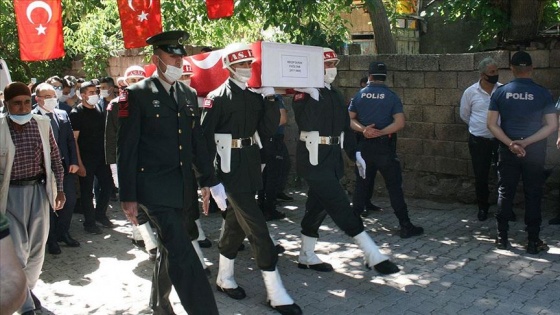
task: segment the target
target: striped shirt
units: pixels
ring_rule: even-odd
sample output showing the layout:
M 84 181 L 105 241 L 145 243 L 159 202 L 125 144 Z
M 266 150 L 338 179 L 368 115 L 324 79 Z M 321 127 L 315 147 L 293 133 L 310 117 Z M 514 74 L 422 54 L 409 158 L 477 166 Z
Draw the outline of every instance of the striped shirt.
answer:
M 16 149 L 11 174 L 11 180 L 20 180 L 35 177 L 41 174 L 46 174 L 44 167 L 45 167 L 43 149 L 38 125 L 35 119 L 31 119 L 28 123 L 23 125 L 23 130 L 19 132 L 14 129 L 11 122 L 9 126 L 11 137 Z M 57 187 L 57 191 L 63 191 L 63 181 L 64 171 L 59 150 L 53 135 L 52 129 L 49 129 L 49 141 L 51 149 L 50 155 L 51 157 L 51 167 L 56 177 Z

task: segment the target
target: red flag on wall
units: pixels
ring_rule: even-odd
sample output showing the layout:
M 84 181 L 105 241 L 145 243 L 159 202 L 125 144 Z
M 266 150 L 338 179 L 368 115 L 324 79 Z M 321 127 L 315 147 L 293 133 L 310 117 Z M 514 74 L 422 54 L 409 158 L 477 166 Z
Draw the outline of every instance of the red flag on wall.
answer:
M 146 39 L 149 37 L 162 32 L 160 1 L 158 0 L 118 0 L 118 5 L 121 24 L 124 40 L 124 48 L 137 48 L 146 46 Z
M 232 16 L 234 11 L 234 0 L 206 0 L 207 11 L 209 19 L 216 19 L 228 17 Z
M 40 1 L 26 0 L 14 0 L 14 8 L 16 17 L 18 32 L 20 52 L 20 58 L 24 61 L 33 61 L 46 60 L 60 58 L 64 56 L 64 43 L 62 25 L 62 13 L 61 0 L 44 0 Z

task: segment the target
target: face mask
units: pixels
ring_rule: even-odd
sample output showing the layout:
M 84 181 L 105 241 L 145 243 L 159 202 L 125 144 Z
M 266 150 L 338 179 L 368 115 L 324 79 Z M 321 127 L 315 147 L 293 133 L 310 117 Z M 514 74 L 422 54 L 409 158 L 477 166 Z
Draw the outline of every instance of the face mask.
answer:
M 87 103 L 92 106 L 94 106 L 98 103 L 99 99 L 99 95 L 90 95 L 89 97 L 88 95 Z
M 69 95 L 60 95 L 62 96 L 58 97 L 58 100 L 61 102 L 65 102 L 69 99 Z
M 492 84 L 496 84 L 498 82 L 499 76 L 500 75 L 488 76 L 490 75 L 485 75 L 486 77 L 486 81 Z
M 335 80 L 337 73 L 337 68 L 326 68 L 325 71 L 324 82 L 330 84 Z
M 58 104 L 58 103 L 57 99 L 53 98 L 49 98 L 51 99 L 45 99 L 44 102 L 43 108 L 48 112 L 53 112 L 56 107 Z
M 248 81 L 251 76 L 251 69 L 249 68 L 237 68 L 235 71 L 235 78 L 240 81 L 244 83 Z
M 55 89 L 55 93 L 58 100 L 59 99 L 63 96 L 63 93 L 61 89 Z
M 71 88 L 71 90 L 69 94 L 69 98 L 71 98 L 75 96 L 75 88 Z
M 17 115 L 11 114 L 9 114 L 10 119 L 14 122 L 20 125 L 23 125 L 27 123 L 31 120 L 32 116 L 32 115 L 31 111 L 30 113 Z
M 187 79 L 189 80 L 181 80 L 181 83 L 182 81 L 185 85 L 190 86 L 191 82 L 191 79 Z
M 100 94 L 99 94 L 101 98 L 105 98 L 109 97 L 109 92 L 108 90 L 102 89 L 101 91 L 100 89 Z
M 163 75 L 169 82 L 173 83 L 180 79 L 182 75 L 182 68 L 180 68 L 170 65 L 166 65 L 166 70 L 163 74 Z M 165 64 L 159 57 L 158 58 L 161 62 Z

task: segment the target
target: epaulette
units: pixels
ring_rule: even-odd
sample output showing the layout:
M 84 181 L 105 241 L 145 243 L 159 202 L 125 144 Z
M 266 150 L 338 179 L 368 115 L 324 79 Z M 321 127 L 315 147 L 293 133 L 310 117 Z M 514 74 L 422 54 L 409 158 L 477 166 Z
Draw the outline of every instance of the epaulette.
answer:
M 119 104 L 118 117 L 121 118 L 125 118 L 129 116 L 129 112 L 128 105 L 129 107 L 128 100 L 128 92 L 126 89 L 120 92 L 118 99 Z

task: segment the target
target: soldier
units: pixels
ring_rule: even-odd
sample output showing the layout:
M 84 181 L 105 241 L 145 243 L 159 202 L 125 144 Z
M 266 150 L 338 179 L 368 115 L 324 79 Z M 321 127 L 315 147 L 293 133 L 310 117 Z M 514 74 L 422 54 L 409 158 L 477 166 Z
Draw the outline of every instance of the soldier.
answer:
M 152 62 L 157 66 L 155 75 L 127 88 L 119 105 L 119 127 L 117 141 L 117 162 L 120 187 L 119 194 L 123 211 L 133 224 L 137 224 L 138 207 L 146 212 L 156 227 L 161 245 L 161 255 L 154 271 L 152 290 L 157 291 L 166 284 L 157 280 L 160 274 L 169 275 L 168 279 L 175 288 L 185 310 L 190 314 L 219 314 L 214 296 L 197 255 L 184 228 L 184 206 L 190 203 L 191 196 L 187 192 L 198 180 L 206 206 L 211 192 L 220 207 L 225 208 L 225 194 L 222 186 L 215 178 L 198 120 L 193 115 L 190 105 L 197 103 L 194 91 L 178 81 L 182 73 L 182 57 L 187 54 L 183 46 L 189 35 L 183 31 L 168 31 L 147 38 L 147 43 L 153 46 Z M 173 310 L 167 299 L 163 299 L 164 304 L 151 304 L 155 314 L 173 314 Z M 191 175 L 194 165 L 196 178 Z
M 333 271 L 332 265 L 324 262 L 315 254 L 314 249 L 319 236 L 319 227 L 328 213 L 336 224 L 347 234 L 353 238 L 364 252 L 367 267 L 373 267 L 382 274 L 389 274 L 398 272 L 399 268 L 385 255 L 380 252 L 376 244 L 365 231 L 362 220 L 353 210 L 340 181 L 344 173 L 342 150 L 343 136 L 345 149 L 352 157 L 355 150 L 355 137 L 350 128 L 350 122 L 345 103 L 341 94 L 331 86 L 337 74 L 336 66 L 339 60 L 333 49 L 324 48 L 324 62 L 325 72 L 324 79 L 325 87 L 320 89 L 308 88 L 299 91 L 306 91 L 294 95 L 293 107 L 297 124 L 301 133 L 297 146 L 297 156 L 296 161 L 298 174 L 305 179 L 309 187 L 308 198 L 306 204 L 306 211 L 301 223 L 302 231 L 302 243 L 297 266 L 302 269 L 311 269 L 323 272 Z
M 274 133 L 279 123 L 279 112 L 273 88 L 262 88 L 256 93 L 247 88 L 246 83 L 251 75 L 251 64 L 254 59 L 252 51 L 248 44 L 232 44 L 225 48 L 223 58 L 223 65 L 230 73 L 230 78 L 214 91 L 210 92 L 204 102 L 202 125 L 212 159 L 217 153 L 218 177 L 224 184 L 231 209 L 227 211 L 222 235 L 219 245 L 220 251 L 219 270 L 216 282 L 218 291 L 226 293 L 230 298 L 241 299 L 246 297 L 245 291 L 234 280 L 234 262 L 243 239 L 247 236 L 252 247 L 258 267 L 262 272 L 270 306 L 283 314 L 301 314 L 301 310 L 288 294 L 283 286 L 277 267 L 278 256 L 273 242 L 269 234 L 264 216 L 255 199 L 255 192 L 262 188 L 261 163 L 259 149 L 259 137 L 270 138 Z

